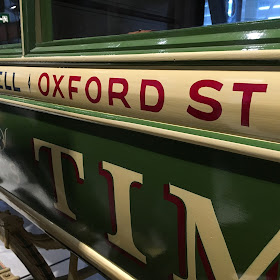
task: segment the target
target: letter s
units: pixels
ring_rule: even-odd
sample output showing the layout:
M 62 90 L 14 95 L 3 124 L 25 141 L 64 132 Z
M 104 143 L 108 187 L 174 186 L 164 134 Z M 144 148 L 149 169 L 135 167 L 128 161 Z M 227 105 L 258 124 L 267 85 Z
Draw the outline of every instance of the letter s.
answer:
M 209 113 L 198 110 L 189 105 L 187 109 L 187 112 L 194 117 L 202 120 L 209 121 L 214 121 L 218 119 L 221 115 L 222 111 L 222 107 L 220 103 L 218 101 L 208 97 L 203 96 L 199 94 L 199 89 L 203 87 L 209 87 L 214 89 L 218 91 L 220 91 L 223 86 L 223 84 L 217 81 L 213 80 L 200 80 L 193 84 L 190 89 L 190 98 L 195 101 L 204 104 L 208 105 L 212 108 L 212 112 Z

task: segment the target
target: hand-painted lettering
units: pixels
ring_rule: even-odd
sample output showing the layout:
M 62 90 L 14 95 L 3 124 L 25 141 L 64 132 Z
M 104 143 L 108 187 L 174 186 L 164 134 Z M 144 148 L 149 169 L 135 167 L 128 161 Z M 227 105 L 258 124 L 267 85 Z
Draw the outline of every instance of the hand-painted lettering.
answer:
M 3 85 L 0 85 L 0 89 L 3 89 Z M 2 70 L 0 73 L 0 76 L 2 76 Z
M 143 79 L 141 84 L 140 97 L 140 104 L 141 110 L 154 112 L 158 112 L 162 109 L 164 102 L 164 89 L 162 85 L 159 81 L 155 80 L 149 80 Z M 153 87 L 157 90 L 158 98 L 158 99 L 155 105 L 147 105 L 146 102 L 146 88 L 149 87 Z
M 126 108 L 131 108 L 126 99 L 125 98 L 128 92 L 128 83 L 126 79 L 120 78 L 110 78 L 109 81 L 108 98 L 109 96 L 109 105 L 113 106 L 113 99 L 120 99 Z M 118 84 L 122 85 L 123 88 L 121 92 L 117 92 L 113 90 L 114 85 L 115 85 Z
M 177 247 L 179 259 L 179 272 L 180 276 L 173 274 L 173 280 L 193 279 L 197 280 L 197 263 L 196 252 L 200 253 L 199 254 L 208 279 L 225 280 L 223 279 L 244 280 L 248 279 L 257 280 L 267 271 L 266 275 L 277 275 L 277 271 L 278 263 L 270 268 L 271 265 L 280 254 L 280 229 L 274 236 L 263 248 L 260 248 L 260 252 L 242 275 L 238 275 L 230 254 L 213 207 L 211 200 L 205 197 L 193 193 L 185 189 L 169 184 L 162 187 L 166 203 L 174 203 L 177 207 L 177 229 L 172 229 L 178 233 L 178 243 Z M 99 164 L 99 174 L 107 179 L 112 230 L 112 234 L 107 233 L 108 240 L 137 259 L 146 264 L 147 260 L 146 256 L 141 252 L 141 248 L 136 248 L 137 240 L 137 235 L 133 235 L 130 191 L 132 187 L 142 188 L 143 184 L 143 174 L 119 166 L 102 160 Z M 59 210 L 70 217 L 76 220 L 76 216 L 70 209 L 67 200 L 67 190 L 64 185 L 62 165 L 61 157 L 65 156 L 73 162 L 76 169 L 76 176 L 79 183 L 83 182 L 84 176 L 83 156 L 81 153 L 71 150 L 34 138 L 33 139 L 35 158 L 39 162 L 40 147 L 44 147 L 50 150 L 57 201 L 54 205 Z
M 96 77 L 93 77 L 89 78 L 86 84 L 85 88 L 85 92 L 88 100 L 92 103 L 98 103 L 101 99 L 101 84 L 100 80 Z M 90 95 L 90 91 L 89 91 L 91 83 L 93 83 L 94 82 L 96 84 L 97 88 L 97 93 L 95 98 L 92 97 L 92 95 Z
M 73 219 L 76 219 L 76 216 L 69 208 L 66 196 L 63 176 L 62 163 L 61 158 L 63 154 L 71 157 L 72 161 L 74 161 L 74 165 L 76 170 L 76 175 L 78 183 L 82 183 L 84 179 L 84 175 L 83 156 L 81 153 L 61 147 L 41 140 L 39 139 L 33 138 L 33 142 L 36 161 L 39 161 L 39 152 L 41 147 L 45 147 L 50 149 L 51 154 L 53 177 L 54 175 L 54 186 L 55 186 L 57 202 L 54 204 L 55 208 L 59 210 Z
M 38 86 L 39 90 L 40 91 L 42 95 L 47 96 L 49 93 L 50 82 L 49 75 L 45 72 L 46 73 L 42 73 L 39 78 L 38 82 Z M 45 78 L 46 82 L 46 86 L 45 88 L 47 89 L 43 90 L 42 87 L 42 79 Z
M 114 198 L 110 198 L 114 200 L 115 214 L 115 222 L 112 228 L 118 230 L 112 235 L 108 233 L 108 238 L 110 242 L 116 245 L 144 263 L 146 263 L 146 258 L 136 247 L 133 240 L 131 223 L 130 206 L 130 190 L 132 183 L 137 182 L 140 187 L 143 182 L 143 175 L 107 162 L 102 161 L 100 169 L 100 174 L 108 178 L 106 179 L 113 181 L 109 182 L 109 187 L 114 188 L 108 193 L 114 194 Z M 105 172 L 110 172 L 109 179 Z M 113 214 L 111 211 L 111 215 Z
M 80 82 L 81 78 L 81 76 L 70 76 L 69 79 L 69 96 L 71 100 L 73 99 L 72 94 L 73 93 L 78 93 L 78 88 L 73 86 L 72 87 L 72 83 L 73 81 Z
M 8 90 L 12 90 L 12 87 L 7 84 L 7 72 L 5 72 L 4 79 L 5 89 Z
M 53 80 L 54 78 L 55 85 L 53 93 L 53 97 L 57 96 L 56 95 L 57 90 L 60 94 L 62 98 L 64 98 L 63 94 L 60 88 L 60 84 L 62 80 L 64 77 L 64 75 L 60 76 L 58 80 L 57 79 L 56 75 L 53 75 Z
M 242 91 L 243 93 L 242 103 L 241 112 L 241 125 L 244 126 L 249 126 L 250 107 L 251 105 L 252 96 L 253 92 L 266 92 L 267 88 L 267 84 L 259 84 L 241 83 L 234 83 L 233 87 L 233 91 Z
M 219 91 L 223 88 L 223 84 L 217 81 L 213 80 L 200 80 L 192 85 L 190 89 L 190 98 L 196 102 L 208 105 L 212 108 L 212 112 L 208 113 L 209 112 L 204 112 L 200 110 L 196 109 L 190 105 L 188 106 L 187 111 L 189 114 L 196 118 L 207 121 L 214 121 L 218 119 L 221 115 L 222 113 L 222 107 L 220 103 L 218 101 L 208 97 L 200 95 L 199 93 L 199 89 L 204 87 L 208 87 L 216 90 Z
M 13 77 L 12 82 L 13 86 L 13 90 L 19 92 L 21 91 L 20 88 L 15 86 L 15 74 L 13 71 Z
M 239 278 L 236 271 L 221 230 L 210 199 L 197 195 L 186 190 L 172 185 L 167 185 L 167 189 L 165 191 L 165 198 L 174 203 L 175 199 L 170 199 L 170 196 L 175 196 L 185 205 L 184 209 L 181 207 L 177 207 L 178 211 L 186 211 L 185 222 L 186 227 L 185 232 L 187 251 L 187 259 L 188 275 L 187 279 L 196 279 L 195 241 L 196 231 L 197 230 L 200 237 L 214 276 L 216 280 L 233 279 L 233 280 L 258 279 L 275 259 L 280 253 L 280 229 L 276 234 L 264 248 L 241 277 Z M 182 278 L 176 275 L 172 275 L 174 280 L 182 280 L 187 278 Z M 178 244 L 178 246 L 185 245 L 183 244 Z M 177 223 L 181 223 L 180 219 Z

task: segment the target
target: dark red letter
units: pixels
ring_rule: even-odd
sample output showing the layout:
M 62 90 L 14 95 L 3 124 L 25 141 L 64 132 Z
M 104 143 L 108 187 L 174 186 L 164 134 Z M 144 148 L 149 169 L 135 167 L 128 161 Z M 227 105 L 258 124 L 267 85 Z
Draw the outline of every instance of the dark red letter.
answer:
M 242 91 L 243 93 L 242 103 L 241 116 L 241 125 L 244 126 L 249 126 L 250 104 L 251 106 L 252 93 L 255 92 L 266 92 L 267 88 L 267 84 L 258 84 L 240 83 L 234 83 L 233 87 L 233 91 Z
M 142 80 L 140 94 L 140 102 L 141 110 L 149 111 L 154 112 L 158 112 L 162 109 L 164 102 L 164 89 L 162 85 L 159 81 L 155 80 Z M 146 105 L 146 87 L 148 86 L 152 86 L 156 88 L 158 92 L 158 100 L 156 104 L 157 105 Z
M 79 81 L 81 80 L 81 76 L 69 76 L 69 96 L 71 100 L 72 98 L 72 92 L 78 93 L 76 92 L 78 92 L 78 88 L 76 87 L 72 87 L 72 81 Z
M 59 86 L 61 82 L 64 77 L 64 75 L 60 76 L 59 80 L 57 80 L 56 75 L 53 75 L 54 80 L 55 84 L 54 92 L 53 93 L 53 97 L 57 96 L 56 95 L 56 93 L 58 90 L 62 98 L 64 98 L 63 94 Z
M 108 91 L 109 97 L 109 105 L 113 105 L 113 99 L 115 98 L 120 99 L 127 108 L 131 108 L 127 101 L 126 102 L 125 96 L 127 95 L 128 91 L 128 83 L 126 79 L 120 78 L 110 78 L 109 81 L 109 87 Z M 113 85 L 116 83 L 118 83 L 123 85 L 123 90 L 120 92 L 114 92 L 113 89 Z
M 98 103 L 100 101 L 101 97 L 101 84 L 100 80 L 96 77 L 91 77 L 87 82 L 85 88 L 85 92 L 87 97 L 90 102 L 94 103 Z M 92 98 L 89 93 L 89 87 L 92 82 L 95 82 L 97 85 L 97 95 L 95 99 Z
M 47 96 L 49 92 L 49 75 L 46 73 L 42 73 L 39 78 L 38 83 L 38 87 L 41 93 L 45 96 Z M 46 78 L 47 86 L 46 91 L 43 91 L 41 87 L 41 81 L 44 76 Z
M 191 115 L 199 119 L 207 121 L 214 121 L 218 119 L 221 115 L 222 111 L 222 107 L 220 103 L 218 101 L 208 97 L 203 96 L 198 93 L 199 89 L 203 87 L 209 87 L 214 89 L 218 91 L 220 91 L 223 85 L 223 84 L 217 81 L 213 80 L 202 80 L 193 84 L 190 89 L 190 98 L 195 101 L 201 103 L 208 105 L 212 108 L 212 112 L 209 113 L 198 110 L 189 105 L 187 109 L 187 112 Z

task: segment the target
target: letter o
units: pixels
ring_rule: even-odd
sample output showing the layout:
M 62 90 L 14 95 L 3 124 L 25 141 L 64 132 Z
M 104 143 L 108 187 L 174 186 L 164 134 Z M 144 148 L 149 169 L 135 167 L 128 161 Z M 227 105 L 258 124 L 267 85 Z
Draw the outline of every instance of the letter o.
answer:
M 42 73 L 39 78 L 38 83 L 38 87 L 41 93 L 45 96 L 47 96 L 49 92 L 49 75 L 46 73 Z M 47 85 L 46 91 L 43 91 L 41 87 L 41 82 L 43 77 L 47 78 L 46 79 Z
M 101 97 L 101 84 L 100 80 L 96 77 L 91 77 L 87 82 L 85 88 L 85 92 L 87 97 L 90 102 L 94 103 L 98 103 L 100 101 Z M 95 82 L 97 86 L 97 95 L 95 99 L 92 98 L 89 93 L 89 87 L 92 82 Z

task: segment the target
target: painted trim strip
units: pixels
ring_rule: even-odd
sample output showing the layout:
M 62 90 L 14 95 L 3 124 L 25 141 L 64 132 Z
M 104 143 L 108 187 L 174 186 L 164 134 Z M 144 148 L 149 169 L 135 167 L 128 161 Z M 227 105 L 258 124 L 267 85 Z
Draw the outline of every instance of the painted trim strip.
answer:
M 98 124 L 130 130 L 147 134 L 179 141 L 203 146 L 216 149 L 268 160 L 276 162 L 280 162 L 280 144 L 273 142 L 236 136 L 232 135 L 189 128 L 185 128 L 177 126 L 173 126 L 155 122 L 136 119 L 108 114 L 73 108 L 65 106 L 29 100 L 7 96 L 0 96 L 0 103 L 16 106 L 26 109 L 58 115 L 91 122 Z
M 6 202 L 12 207 L 20 213 L 40 227 L 42 229 L 54 237 L 63 244 L 72 250 L 99 270 L 105 274 L 112 279 L 121 280 L 134 280 L 134 278 L 115 265 L 98 253 L 85 244 L 81 242 L 59 227 L 31 208 L 12 194 L 0 186 L 0 198 Z
M 196 52 L 167 53 L 134 54 L 114 55 L 109 55 L 73 56 L 69 56 L 31 57 L 9 58 L 0 58 L 0 62 L 150 62 L 165 61 L 169 62 L 182 61 L 197 61 L 220 60 L 280 60 L 280 50 L 249 50 L 245 50 L 229 51 L 218 51 Z

